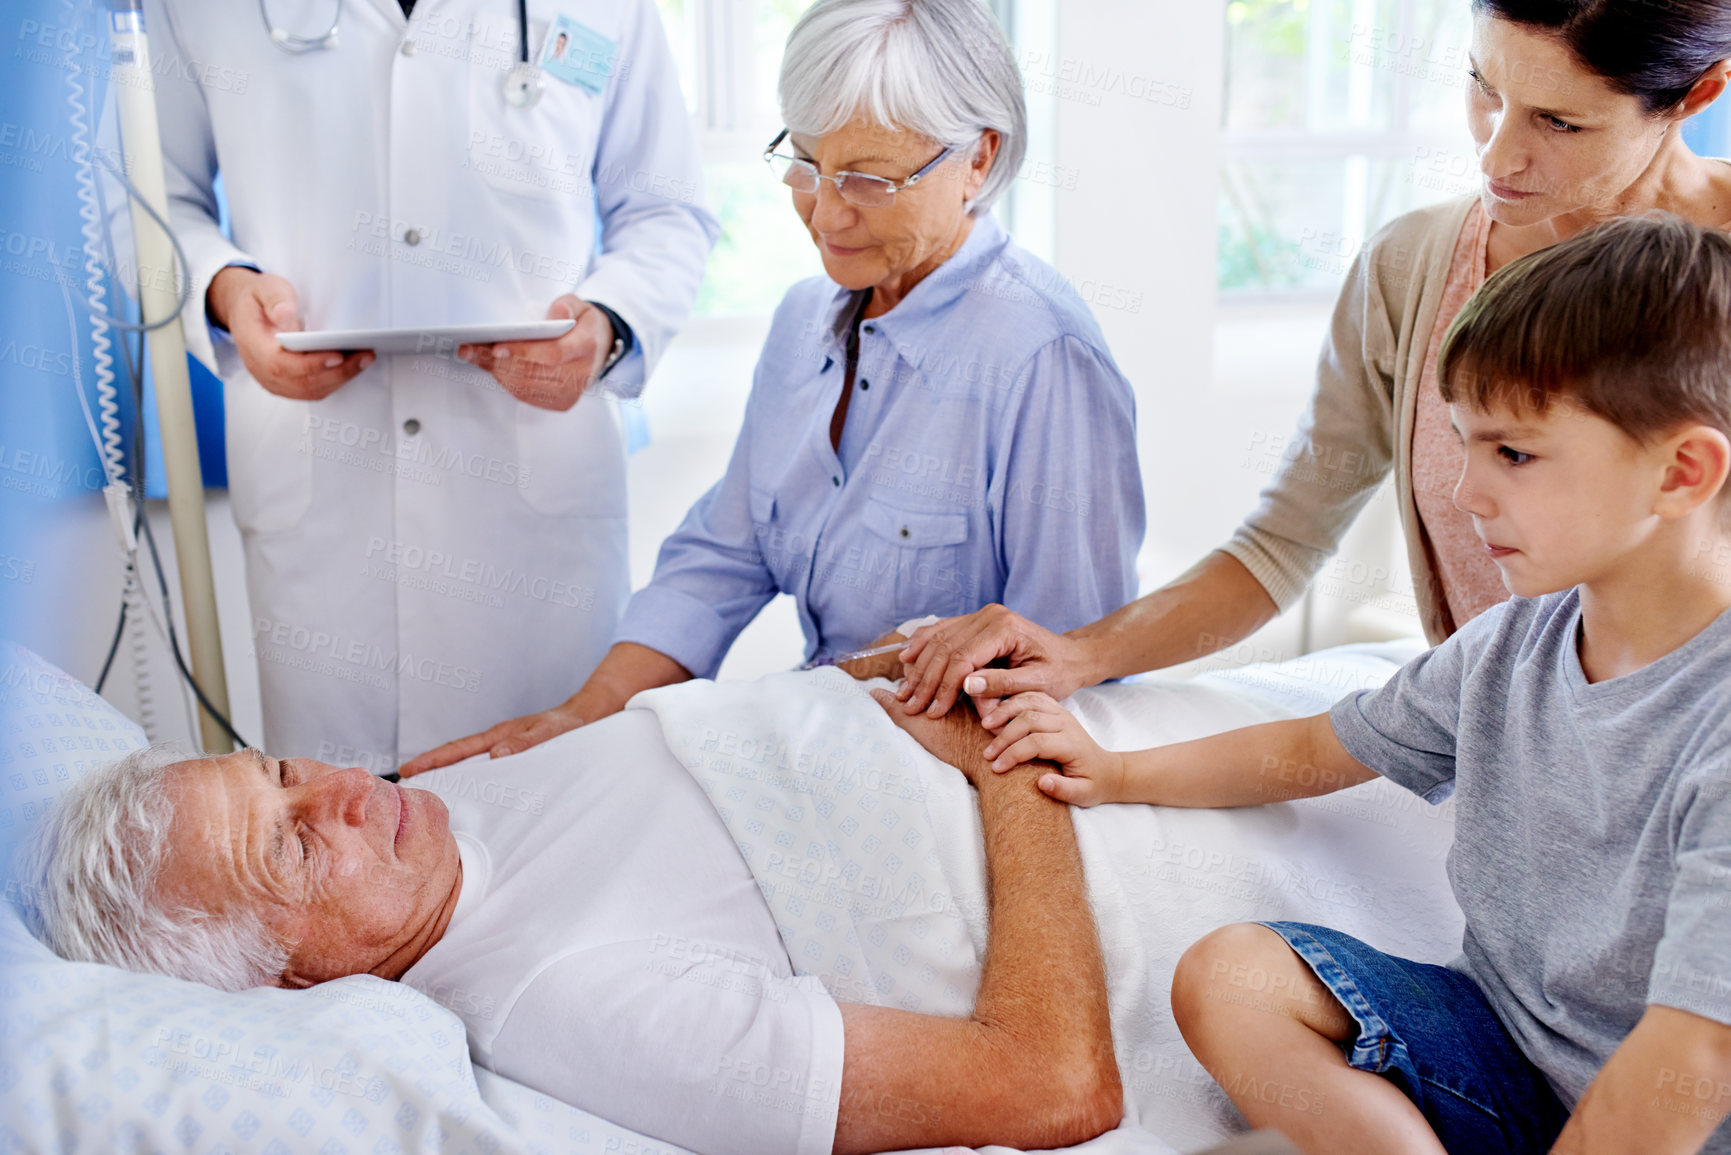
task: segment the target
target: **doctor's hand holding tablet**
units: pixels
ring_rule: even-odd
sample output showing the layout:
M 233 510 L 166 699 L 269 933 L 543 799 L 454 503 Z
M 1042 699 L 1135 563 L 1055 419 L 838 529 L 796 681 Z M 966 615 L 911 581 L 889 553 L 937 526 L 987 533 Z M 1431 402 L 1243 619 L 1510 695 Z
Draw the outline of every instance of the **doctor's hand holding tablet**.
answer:
M 291 400 L 321 401 L 376 361 L 373 350 L 294 352 L 280 345 L 277 333 L 300 328 L 298 298 L 293 285 L 284 278 L 239 265 L 222 268 L 212 279 L 205 298 L 208 317 L 229 332 L 245 367 L 259 385 L 271 393 Z
M 543 323 L 455 326 L 404 329 L 302 332 L 295 289 L 287 279 L 243 266 L 230 266 L 214 276 L 206 298 L 209 317 L 228 330 L 250 374 L 267 391 L 289 399 L 315 401 L 328 396 L 372 364 L 380 351 L 448 355 L 455 344 L 455 356 L 490 373 L 509 394 L 528 405 L 561 412 L 571 409 L 587 388 L 629 349 L 625 336 L 617 333 L 607 313 L 569 292 L 553 302 Z
M 572 409 L 587 388 L 627 351 L 623 337 L 617 337 L 607 313 L 573 294 L 565 294 L 554 301 L 547 314 L 549 320 L 569 318 L 574 322 L 564 334 L 554 339 L 505 341 L 489 344 L 463 344 L 458 347 L 457 356 L 490 373 L 505 390 L 521 401 L 540 408 L 561 411 Z

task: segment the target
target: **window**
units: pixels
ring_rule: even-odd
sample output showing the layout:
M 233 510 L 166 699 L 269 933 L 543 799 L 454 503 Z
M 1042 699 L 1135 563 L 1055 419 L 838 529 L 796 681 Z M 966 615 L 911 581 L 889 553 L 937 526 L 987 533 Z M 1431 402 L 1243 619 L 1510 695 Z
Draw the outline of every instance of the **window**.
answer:
M 762 149 L 781 127 L 775 90 L 782 52 L 789 31 L 810 0 L 657 0 L 679 69 L 687 101 L 698 127 L 708 199 L 724 230 L 711 256 L 694 312 L 696 316 L 768 315 L 794 281 L 823 271 L 817 252 L 793 211 L 786 190 L 777 184 L 760 158 Z
M 1227 6 L 1227 55 L 1218 233 L 1218 281 L 1223 301 L 1334 295 L 1361 243 L 1392 218 L 1419 205 L 1474 191 L 1478 164 L 1464 117 L 1471 26 L 1470 7 L 1461 0 L 1230 0 Z

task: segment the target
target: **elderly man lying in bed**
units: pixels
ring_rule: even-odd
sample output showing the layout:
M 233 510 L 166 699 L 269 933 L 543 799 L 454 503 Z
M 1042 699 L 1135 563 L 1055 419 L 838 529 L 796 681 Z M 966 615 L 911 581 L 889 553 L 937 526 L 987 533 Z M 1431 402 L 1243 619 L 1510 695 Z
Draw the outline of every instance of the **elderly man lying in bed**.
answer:
M 671 754 L 651 713 L 630 710 L 506 763 L 475 761 L 399 786 L 360 770 L 248 751 L 189 761 L 147 751 L 92 774 L 62 803 L 33 848 L 37 931 L 59 954 L 235 988 L 304 987 L 359 973 L 400 980 L 431 995 L 464 1019 L 476 1059 L 497 1072 L 651 1136 L 708 1152 L 858 1152 L 956 1144 L 1047 1148 L 1078 1143 L 1118 1124 L 1123 1103 L 1109 1026 L 1105 975 L 1068 809 L 1035 789 L 1036 766 L 997 776 L 978 755 L 988 738 L 975 717 L 910 718 L 890 716 L 977 787 L 989 881 L 990 946 L 971 1017 L 947 1018 L 835 1001 L 814 978 L 795 976 L 770 910 L 709 798 Z

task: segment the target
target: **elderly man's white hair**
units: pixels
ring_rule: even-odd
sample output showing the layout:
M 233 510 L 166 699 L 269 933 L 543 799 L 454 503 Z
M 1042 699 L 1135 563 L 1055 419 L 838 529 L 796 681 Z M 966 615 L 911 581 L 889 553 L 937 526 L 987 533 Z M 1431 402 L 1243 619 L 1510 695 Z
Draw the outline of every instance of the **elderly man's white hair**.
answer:
M 836 130 L 863 113 L 884 126 L 914 131 L 944 146 L 969 146 L 987 129 L 996 129 L 1002 136 L 993 168 L 968 211 L 983 212 L 1007 189 L 1020 170 L 1027 144 L 1026 111 L 1020 75 L 1002 30 L 980 0 L 817 0 L 801 17 L 790 34 L 783 59 L 778 93 L 785 124 L 793 132 L 815 136 Z
M 96 962 L 198 982 L 231 991 L 278 984 L 289 953 L 251 912 L 224 915 L 165 905 L 154 890 L 169 853 L 173 806 L 164 781 L 166 768 L 189 756 L 171 746 L 157 745 L 136 752 L 86 775 L 68 791 L 23 849 L 24 876 L 29 885 L 27 908 L 36 934 L 56 953 L 67 960 Z

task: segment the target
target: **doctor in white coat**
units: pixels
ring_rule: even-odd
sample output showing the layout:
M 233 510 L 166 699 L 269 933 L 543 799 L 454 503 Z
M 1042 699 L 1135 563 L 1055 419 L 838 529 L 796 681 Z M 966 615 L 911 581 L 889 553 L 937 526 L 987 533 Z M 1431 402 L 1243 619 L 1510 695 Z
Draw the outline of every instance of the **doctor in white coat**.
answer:
M 154 0 L 147 8 L 173 222 L 190 261 L 189 345 L 226 381 L 229 486 L 243 543 L 267 748 L 387 772 L 402 758 L 512 715 L 553 705 L 601 659 L 628 593 L 624 449 L 617 404 L 635 395 L 691 308 L 718 225 L 704 208 L 696 141 L 653 0 L 529 0 L 522 32 L 514 0 Z M 576 326 L 558 341 L 428 350 L 427 355 L 290 354 L 276 344 L 276 331 L 515 321 L 571 316 Z M 233 239 L 220 232 L 212 180 L 221 169 Z M 540 68 L 539 92 L 522 101 L 523 56 Z

